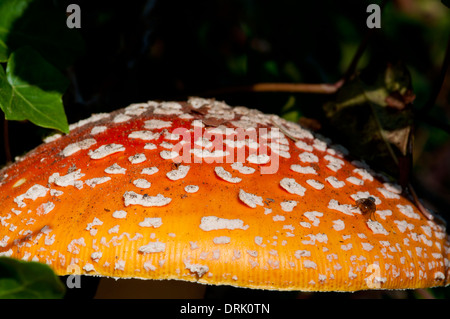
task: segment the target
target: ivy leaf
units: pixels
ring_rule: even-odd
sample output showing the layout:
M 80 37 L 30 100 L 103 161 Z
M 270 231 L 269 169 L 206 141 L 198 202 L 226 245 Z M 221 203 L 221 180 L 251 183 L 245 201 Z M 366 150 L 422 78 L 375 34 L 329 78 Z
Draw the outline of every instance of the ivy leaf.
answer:
M 35 124 L 43 127 L 57 129 L 65 133 L 69 132 L 68 124 L 62 102 L 62 95 L 68 87 L 68 81 L 64 75 L 57 69 L 49 63 L 38 53 L 29 47 L 19 49 L 11 54 L 6 67 L 6 73 L 0 66 L 0 108 L 4 111 L 6 120 L 29 120 Z
M 356 76 L 339 90 L 335 101 L 327 103 L 324 107 L 325 114 L 333 130 L 333 134 L 340 137 L 341 142 L 351 149 L 352 154 L 364 159 L 373 165 L 383 169 L 386 173 L 403 178 L 407 173 L 404 162 L 411 154 L 409 149 L 413 122 L 411 104 L 415 97 L 411 88 L 411 79 L 407 70 L 402 64 L 388 65 L 386 69 L 370 75 L 370 81 L 362 75 Z
M 80 55 L 84 50 L 84 43 L 81 36 L 76 29 L 69 29 L 66 25 L 66 8 L 62 6 L 58 8 L 53 1 L 41 0 L 0 0 L 0 62 L 6 62 L 10 54 L 15 50 L 23 46 L 29 45 L 39 52 L 46 60 L 61 69 L 62 69 L 72 64 L 76 57 Z
M 5 257 L 0 257 L 0 299 L 58 299 L 63 297 L 65 292 L 65 288 L 63 284 L 50 267 L 44 264 L 36 262 L 27 262 Z

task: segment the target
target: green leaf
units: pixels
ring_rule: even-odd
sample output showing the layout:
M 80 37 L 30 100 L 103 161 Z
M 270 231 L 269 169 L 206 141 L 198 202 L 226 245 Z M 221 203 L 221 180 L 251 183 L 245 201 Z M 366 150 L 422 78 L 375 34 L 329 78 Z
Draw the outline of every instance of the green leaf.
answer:
M 389 65 L 383 70 L 379 70 L 369 76 L 370 83 L 364 80 L 363 74 L 355 77 L 339 89 L 335 100 L 324 105 L 325 114 L 334 132 L 356 157 L 362 158 L 374 166 L 382 167 L 385 172 L 394 176 L 402 172 L 405 168 L 401 161 L 411 155 L 409 151 L 410 136 L 412 128 L 412 116 L 411 103 L 414 98 L 411 87 L 411 81 L 407 69 L 402 65 Z
M 32 46 L 36 50 L 47 60 L 59 68 L 62 69 L 72 64 L 76 57 L 80 55 L 84 50 L 84 43 L 80 35 L 76 29 L 69 29 L 66 25 L 66 7 L 56 7 L 52 1 L 44 0 L 0 0 L 0 62 L 6 62 L 10 53 L 19 48 L 26 45 Z
M 0 257 L 0 299 L 55 299 L 64 297 L 65 289 L 63 284 L 49 266 L 36 262 L 26 262 L 4 257 Z
M 47 128 L 53 128 L 68 133 L 68 124 L 62 102 L 62 96 L 68 85 L 68 81 L 62 73 L 31 48 L 21 48 L 12 53 L 8 61 L 6 72 L 0 66 L 0 108 L 4 111 L 6 120 L 29 120 L 35 124 Z

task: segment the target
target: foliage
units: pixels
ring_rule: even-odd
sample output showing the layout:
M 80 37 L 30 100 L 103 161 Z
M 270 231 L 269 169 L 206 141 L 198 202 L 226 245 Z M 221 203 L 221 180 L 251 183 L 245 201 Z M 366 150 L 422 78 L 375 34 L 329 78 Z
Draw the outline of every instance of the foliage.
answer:
M 0 2 L 0 63 L 6 63 L 6 72 L 0 65 L 0 108 L 4 111 L 6 120 L 29 120 L 35 124 L 43 127 L 54 128 L 67 133 L 68 125 L 62 101 L 62 95 L 67 88 L 68 82 L 60 71 L 70 65 L 80 53 L 83 47 L 81 37 L 65 26 L 65 13 L 64 8 L 56 9 L 49 1 L 37 0 L 5 0 Z
M 63 298 L 65 291 L 65 287 L 60 280 L 47 265 L 36 262 L 26 262 L 4 257 L 0 257 L 0 299 L 27 299 L 31 298 L 36 299 L 48 299 Z
M 50 64 L 38 53 L 34 50 L 28 47 L 21 47 L 13 52 L 9 57 L 6 72 L 0 67 L 0 105 L 5 114 L 6 120 L 29 120 L 38 125 L 45 127 L 58 129 L 64 132 L 68 132 L 68 125 L 62 103 L 61 96 L 68 85 L 68 80 L 54 66 Z
M 331 126 L 341 137 L 345 137 L 346 144 L 352 151 L 352 155 L 358 158 L 362 158 L 384 172 L 398 178 L 400 169 L 406 169 L 401 160 L 409 155 L 408 149 L 413 123 L 411 103 L 414 98 L 412 92 L 410 75 L 404 65 L 390 65 L 384 70 L 377 70 L 375 80 L 373 75 L 367 76 L 367 70 L 349 81 L 338 91 L 335 100 L 328 102 L 324 105 L 325 115 Z

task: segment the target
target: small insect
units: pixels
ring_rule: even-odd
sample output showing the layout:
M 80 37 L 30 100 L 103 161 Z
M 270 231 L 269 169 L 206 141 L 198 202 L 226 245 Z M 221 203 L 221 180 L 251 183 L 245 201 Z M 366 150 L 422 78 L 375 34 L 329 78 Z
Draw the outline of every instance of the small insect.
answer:
M 363 198 L 356 200 L 356 207 L 358 207 L 363 215 L 365 216 L 369 216 L 371 220 L 376 210 L 375 198 L 371 197 L 367 197 L 369 198 Z
M 173 162 L 172 164 L 172 168 L 173 170 L 177 170 L 179 167 L 181 163 L 179 162 Z

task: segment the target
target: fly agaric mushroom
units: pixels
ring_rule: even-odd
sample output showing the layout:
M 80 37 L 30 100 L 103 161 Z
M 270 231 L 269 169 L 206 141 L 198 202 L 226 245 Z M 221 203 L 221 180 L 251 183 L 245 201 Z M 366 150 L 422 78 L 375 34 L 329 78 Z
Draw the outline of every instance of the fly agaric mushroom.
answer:
M 244 107 L 231 107 L 221 102 L 192 97 L 188 102 L 150 102 L 132 105 L 109 114 L 98 114 L 72 125 L 70 135 L 55 136 L 0 172 L 0 255 L 46 263 L 59 275 L 71 274 L 77 268 L 80 274 L 118 278 L 173 279 L 209 284 L 280 290 L 325 291 L 353 291 L 367 289 L 400 289 L 449 285 L 449 238 L 443 225 L 427 219 L 402 192 L 401 188 L 359 161 L 350 161 L 344 148 L 291 122 Z

